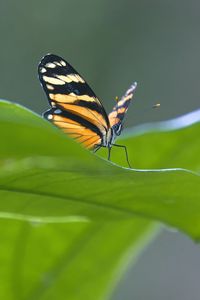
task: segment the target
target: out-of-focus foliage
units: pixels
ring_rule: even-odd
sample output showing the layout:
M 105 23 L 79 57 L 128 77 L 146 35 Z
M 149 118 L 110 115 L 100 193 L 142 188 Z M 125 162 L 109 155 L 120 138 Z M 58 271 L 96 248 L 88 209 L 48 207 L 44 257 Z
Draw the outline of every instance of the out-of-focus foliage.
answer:
M 66 0 L 49 1 L 1 0 L 0 17 L 1 23 L 0 30 L 1 42 L 0 63 L 1 67 L 0 78 L 0 97 L 18 102 L 40 113 L 47 107 L 47 101 L 38 82 L 37 73 L 37 65 L 42 56 L 49 52 L 62 56 L 80 72 L 85 78 L 103 102 L 108 111 L 113 106 L 115 96 L 121 96 L 133 81 L 137 81 L 138 85 L 133 104 L 130 106 L 126 122 L 129 126 L 150 121 L 168 119 L 193 110 L 199 107 L 199 71 L 200 67 L 199 54 L 200 43 L 199 36 L 200 19 L 199 15 L 200 7 L 200 2 L 195 0 L 188 1 L 184 0 L 167 1 L 163 0 L 112 0 L 108 1 L 104 0 L 78 0 L 74 1 Z M 152 110 L 151 106 L 157 102 L 162 103 L 159 111 Z

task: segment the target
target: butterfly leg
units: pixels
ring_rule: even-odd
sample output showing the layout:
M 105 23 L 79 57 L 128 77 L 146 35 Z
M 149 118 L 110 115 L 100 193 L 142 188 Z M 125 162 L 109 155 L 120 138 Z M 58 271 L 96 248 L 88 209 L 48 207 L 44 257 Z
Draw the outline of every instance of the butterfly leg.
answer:
M 99 145 L 93 150 L 93 153 L 95 153 L 103 146 Z
M 93 151 L 93 153 L 96 153 L 99 149 L 103 147 L 106 148 L 107 148 L 107 147 L 100 145 L 96 147 Z M 108 159 L 110 162 L 111 151 L 111 147 L 108 147 Z
M 112 146 L 121 147 L 119 148 L 124 148 L 126 156 L 126 158 L 129 168 L 131 168 L 131 166 L 128 158 L 128 154 L 126 146 L 117 144 L 112 144 Z
M 111 147 L 108 147 L 108 159 L 110 162 L 111 152 Z

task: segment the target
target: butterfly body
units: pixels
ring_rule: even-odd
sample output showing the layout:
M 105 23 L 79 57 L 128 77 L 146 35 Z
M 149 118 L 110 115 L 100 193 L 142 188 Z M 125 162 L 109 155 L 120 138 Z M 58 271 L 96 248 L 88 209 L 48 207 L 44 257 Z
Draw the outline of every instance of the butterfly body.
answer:
M 49 101 L 51 108 L 44 113 L 44 117 L 60 128 L 70 136 L 82 144 L 88 149 L 96 151 L 101 147 L 106 147 L 110 150 L 114 144 L 116 137 L 120 135 L 122 128 L 122 122 L 123 120 L 133 95 L 136 86 L 136 82 L 129 88 L 125 94 L 117 103 L 110 114 L 108 116 L 102 104 L 95 94 L 82 77 L 76 70 L 61 57 L 52 54 L 48 54 L 43 57 L 38 67 L 38 72 L 40 81 Z

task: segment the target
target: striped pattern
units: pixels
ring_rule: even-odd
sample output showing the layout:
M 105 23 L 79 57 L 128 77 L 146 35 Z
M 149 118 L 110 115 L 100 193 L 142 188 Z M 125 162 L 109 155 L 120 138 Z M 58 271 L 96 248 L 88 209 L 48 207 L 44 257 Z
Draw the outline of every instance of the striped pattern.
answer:
M 135 83 L 131 85 L 131 87 L 127 90 L 125 94 L 117 103 L 114 107 L 112 111 L 108 116 L 111 128 L 112 127 L 115 125 L 117 125 L 121 124 L 127 111 L 134 92 L 137 86 L 137 85 L 136 81 Z
M 97 149 L 101 146 L 111 148 L 115 138 L 121 131 L 120 126 L 127 110 L 134 91 L 136 87 L 136 83 L 130 87 L 130 88 L 114 107 L 112 112 L 108 115 L 100 101 L 79 73 L 68 63 L 61 57 L 51 54 L 47 54 L 41 61 L 38 67 L 39 78 L 42 86 L 48 98 L 51 108 L 44 113 L 44 117 L 64 131 L 67 134 L 89 149 Z

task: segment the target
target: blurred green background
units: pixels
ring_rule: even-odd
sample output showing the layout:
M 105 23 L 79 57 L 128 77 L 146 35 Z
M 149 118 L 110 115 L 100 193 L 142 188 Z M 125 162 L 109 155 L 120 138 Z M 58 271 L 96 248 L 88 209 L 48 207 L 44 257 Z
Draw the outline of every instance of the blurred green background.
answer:
M 200 2 L 194 0 L 190 1 L 182 0 L 139 0 L 135 1 L 125 0 L 96 1 L 88 0 L 27 1 L 1 0 L 0 5 L 0 33 L 1 37 L 0 60 L 0 98 L 18 102 L 40 114 L 48 107 L 47 100 L 39 84 L 37 76 L 37 65 L 42 56 L 49 52 L 62 56 L 68 61 L 82 74 L 105 105 L 107 112 L 113 107 L 115 95 L 121 96 L 133 81 L 138 81 L 137 92 L 128 113 L 126 122 L 127 127 L 146 122 L 169 119 L 199 108 L 200 91 L 199 87 L 200 79 Z M 126 299 L 143 299 L 154 300 L 161 299 L 200 300 L 200 287 L 199 283 L 200 271 L 200 248 L 183 235 L 165 231 L 143 254 L 134 269 L 129 271 L 119 285 L 117 290 L 113 296 L 113 300 Z M 162 106 L 157 110 L 151 109 L 152 105 L 159 102 Z

